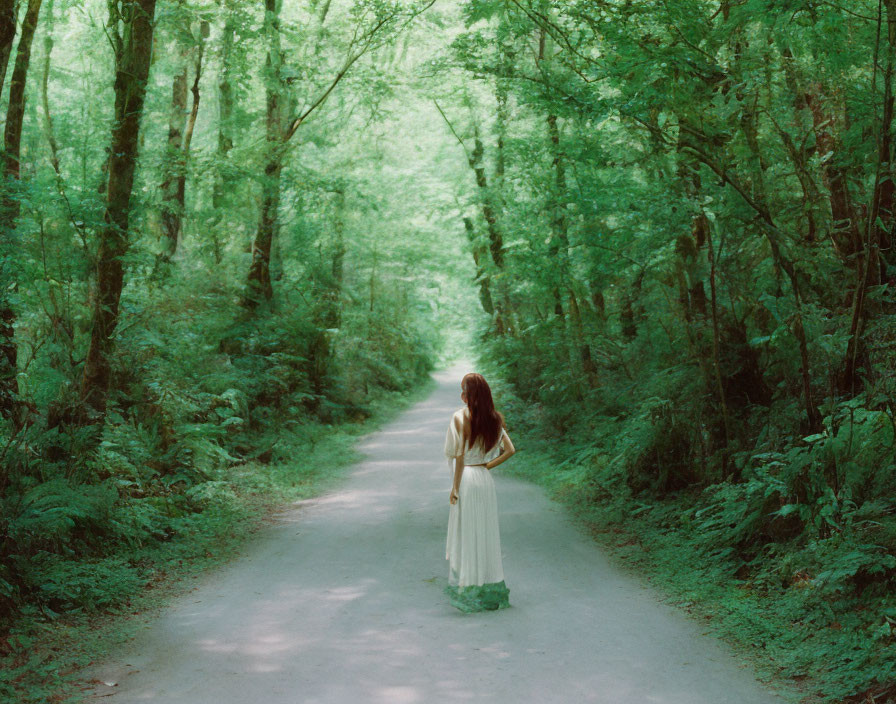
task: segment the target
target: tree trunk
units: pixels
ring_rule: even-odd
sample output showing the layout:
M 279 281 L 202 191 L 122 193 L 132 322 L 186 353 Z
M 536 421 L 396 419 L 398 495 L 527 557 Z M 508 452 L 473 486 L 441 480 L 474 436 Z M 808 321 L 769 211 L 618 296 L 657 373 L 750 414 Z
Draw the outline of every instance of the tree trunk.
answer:
M 232 179 L 226 163 L 228 155 L 233 146 L 233 109 L 234 101 L 230 75 L 232 68 L 232 56 L 236 26 L 236 18 L 235 11 L 231 4 L 232 0 L 220 0 L 223 4 L 223 11 L 225 15 L 221 48 L 221 66 L 218 78 L 218 128 L 217 151 L 215 162 L 217 172 L 213 187 L 212 202 L 214 214 L 213 225 L 209 228 L 216 264 L 222 261 L 222 249 L 218 229 L 224 217 L 224 194 L 229 192 L 232 184 Z
M 628 341 L 634 340 L 637 335 L 638 329 L 638 317 L 635 312 L 635 308 L 637 304 L 637 299 L 640 294 L 641 284 L 641 280 L 643 276 L 643 271 L 641 271 L 630 285 L 624 289 L 620 295 L 621 299 L 620 321 L 621 329 L 624 338 Z
M 500 65 L 495 87 L 496 109 L 495 116 L 496 122 L 497 144 L 495 164 L 495 175 L 494 184 L 497 191 L 498 206 L 503 213 L 506 204 L 504 199 L 505 191 L 505 180 L 506 162 L 505 147 L 508 112 L 507 104 L 508 96 L 508 86 L 507 81 L 512 75 L 512 68 L 506 45 L 502 43 L 500 50 Z
M 20 149 L 25 107 L 25 96 L 26 83 L 30 62 L 31 47 L 41 6 L 41 0 L 29 0 L 22 27 L 22 31 L 17 50 L 16 59 L 11 79 L 4 137 L 5 158 L 4 165 L 4 176 L 8 179 L 18 179 L 20 175 Z M 3 225 L 7 226 L 14 223 L 19 211 L 19 202 L 9 194 L 4 194 L 3 214 L 4 218 Z
M 879 129 L 877 163 L 871 206 L 867 226 L 867 235 L 852 309 L 849 338 L 842 377 L 839 383 L 841 391 L 855 393 L 857 386 L 857 372 L 867 313 L 867 288 L 880 282 L 881 270 L 880 247 L 885 242 L 889 244 L 889 234 L 893 224 L 894 189 L 892 160 L 893 156 L 892 123 L 894 112 L 893 74 L 894 70 L 894 48 L 896 44 L 896 0 L 886 0 L 888 32 L 887 59 L 884 77 L 883 113 Z
M 6 71 L 14 40 L 17 21 L 16 13 L 17 5 L 17 0 L 0 0 L 0 92 L 1 94 L 5 81 Z
M 54 43 L 52 30 L 54 22 L 53 11 L 53 0 L 49 0 L 46 12 L 44 46 L 43 67 L 41 81 L 41 100 L 44 132 L 50 151 L 51 164 L 56 174 L 60 175 L 60 164 L 58 154 L 58 147 L 51 115 L 49 107 L 48 90 L 49 76 L 51 64 L 51 57 Z
M 269 301 L 273 296 L 270 271 L 270 261 L 272 244 L 279 228 L 278 215 L 280 196 L 282 162 L 282 149 L 284 145 L 284 135 L 281 103 L 285 87 L 281 73 L 279 0 L 265 0 L 265 25 L 269 43 L 266 64 L 266 135 L 267 157 L 262 187 L 262 205 L 259 223 L 252 249 L 252 258 L 247 281 L 247 289 L 243 299 L 243 305 L 252 308 L 261 303 L 263 299 Z
M 261 296 L 268 301 L 274 297 L 270 274 L 270 260 L 272 244 L 279 228 L 277 215 L 279 210 L 281 165 L 278 157 L 271 157 L 265 168 L 262 189 L 262 203 L 260 220 L 253 246 L 252 261 L 249 272 L 247 293 L 242 304 L 253 308 L 261 302 Z
M 806 105 L 811 111 L 816 138 L 816 152 L 825 158 L 821 165 L 823 181 L 829 192 L 829 199 L 833 223 L 831 238 L 835 250 L 844 262 L 853 268 L 861 269 L 861 263 L 856 261 L 856 256 L 862 253 L 863 243 L 858 220 L 848 187 L 848 174 L 846 168 L 841 165 L 843 160 L 838 137 L 838 108 L 836 104 L 827 107 L 821 84 L 817 82 L 803 96 Z
M 730 448 L 731 440 L 731 430 L 728 406 L 722 374 L 720 358 L 720 340 L 716 276 L 716 260 L 715 247 L 712 239 L 710 226 L 707 230 L 707 243 L 710 267 L 710 276 L 712 331 L 712 353 L 717 393 L 723 420 L 725 436 L 725 447 L 726 451 Z M 727 456 L 723 456 L 723 474 L 727 463 Z
M 223 0 L 225 17 L 222 38 L 221 61 L 221 68 L 218 80 L 219 108 L 218 135 L 218 154 L 225 157 L 233 147 L 233 92 L 230 80 L 231 63 L 234 39 L 236 28 L 236 18 L 234 10 L 230 4 L 230 0 Z M 215 193 L 220 195 L 219 190 Z
M 483 216 L 487 224 L 487 229 L 489 236 L 489 248 L 493 262 L 498 269 L 503 269 L 503 237 L 497 222 L 497 217 L 488 192 L 488 183 L 483 160 L 484 146 L 477 133 L 474 149 L 470 156 L 469 163 L 474 172 L 477 185 L 480 191 Z
M 743 184 L 699 144 L 686 142 L 681 146 L 693 152 L 702 163 L 708 167 L 724 182 L 731 186 L 750 207 L 760 216 L 763 232 L 770 248 L 773 262 L 776 268 L 785 273 L 790 283 L 794 300 L 795 314 L 791 330 L 798 343 L 801 365 L 800 371 L 807 417 L 807 428 L 809 433 L 819 432 L 821 425 L 821 416 L 811 391 L 811 372 L 809 364 L 808 343 L 803 323 L 802 296 L 798 278 L 793 262 L 785 256 L 781 249 L 781 231 L 775 223 L 765 202 L 753 198 Z M 698 130 L 690 128 L 690 134 L 699 134 Z
M 375 46 L 373 39 L 377 34 L 386 32 L 391 22 L 401 14 L 397 8 L 381 18 L 369 29 L 359 47 L 349 55 L 328 84 L 308 105 L 302 113 L 293 113 L 294 103 L 283 104 L 286 84 L 281 71 L 279 11 L 281 0 L 265 0 L 265 29 L 269 39 L 265 76 L 267 103 L 266 137 L 267 149 L 262 208 L 259 224 L 252 250 L 252 258 L 247 283 L 247 289 L 242 301 L 243 306 L 252 308 L 273 296 L 270 267 L 272 246 L 277 237 L 281 171 L 283 155 L 292 137 L 308 117 L 324 103 L 347 74 L 356 61 Z M 322 28 L 330 3 L 326 2 L 318 13 L 318 33 Z
M 485 270 L 483 260 L 486 255 L 485 248 L 476 242 L 475 230 L 472 218 L 468 217 L 463 218 L 466 233 L 472 249 L 472 253 L 476 269 L 476 280 L 479 284 L 479 295 L 481 304 L 484 311 L 490 315 L 494 315 L 494 307 L 490 287 L 490 281 L 487 273 Z
M 17 374 L 18 370 L 17 349 L 14 337 L 16 315 L 8 296 L 10 289 L 14 284 L 14 273 L 9 269 L 16 252 L 15 228 L 20 209 L 20 202 L 13 190 L 13 184 L 20 178 L 20 149 L 25 106 L 27 76 L 30 63 L 31 46 L 37 25 L 42 0 L 29 0 L 23 23 L 10 85 L 4 140 L 3 184 L 0 184 L 0 231 L 3 261 L 0 261 L 0 354 L 0 416 L 13 420 L 15 425 L 19 427 Z M 14 35 L 14 22 L 12 29 L 6 28 L 5 35 Z
M 893 241 L 893 229 L 896 224 L 896 185 L 893 180 L 896 176 L 896 171 L 893 164 L 893 133 L 894 103 L 896 99 L 893 86 L 894 74 L 894 51 L 896 51 L 896 0 L 885 0 L 887 11 L 887 62 L 884 80 L 884 104 L 879 149 L 879 159 L 881 163 L 881 173 L 877 181 L 875 199 L 879 221 L 875 218 L 871 221 L 877 231 L 874 237 L 875 243 L 874 256 L 879 257 L 881 252 L 886 252 L 890 262 L 883 260 L 879 261 L 880 271 L 875 271 L 875 281 L 880 284 L 885 278 L 886 264 L 894 264 L 892 251 Z
M 552 235 L 550 249 L 551 258 L 556 264 L 560 284 L 554 288 L 555 312 L 562 320 L 572 358 L 572 368 L 585 376 L 589 386 L 593 388 L 597 383 L 597 373 L 590 347 L 585 340 L 580 308 L 574 292 L 573 272 L 569 260 L 569 249 L 567 201 L 567 185 L 564 160 L 556 114 L 551 113 L 546 118 L 554 178 L 554 190 L 550 197 L 550 208 L 553 212 L 552 223 Z M 543 28 L 540 32 L 536 65 L 542 69 L 549 51 L 549 36 Z M 563 315 L 562 297 L 567 300 L 568 320 Z M 542 11 L 550 13 L 550 8 L 545 5 Z M 565 290 L 561 295 L 560 286 Z
M 474 143 L 474 149 L 469 156 L 468 162 L 474 173 L 480 196 L 481 207 L 483 216 L 486 222 L 491 260 L 499 271 L 503 269 L 503 237 L 498 224 L 496 215 L 489 192 L 487 178 L 483 161 L 484 151 L 484 146 L 477 132 Z M 499 304 L 493 301 L 495 328 L 498 335 L 504 335 L 506 331 L 505 314 L 505 301 L 500 299 Z
M 552 162 L 555 173 L 554 215 L 553 224 L 555 244 L 551 247 L 559 266 L 559 271 L 566 294 L 570 319 L 569 323 L 572 343 L 578 353 L 578 361 L 590 387 L 597 386 L 597 370 L 592 357 L 591 349 L 584 337 L 580 309 L 573 288 L 573 274 L 569 259 L 569 248 L 567 206 L 567 184 L 559 131 L 557 123 L 557 116 L 552 114 L 547 117 L 548 130 L 552 153 Z
M 324 283 L 320 298 L 322 312 L 320 318 L 321 327 L 335 329 L 341 326 L 341 305 L 344 274 L 344 261 L 346 250 L 344 239 L 345 191 L 341 188 L 335 191 L 335 204 L 333 220 L 333 245 L 329 276 L 324 275 L 321 277 Z
M 182 52 L 183 67 L 173 80 L 168 142 L 169 160 L 169 173 L 161 188 L 163 193 L 162 210 L 163 227 L 167 246 L 162 259 L 169 260 L 176 252 L 182 231 L 183 214 L 185 210 L 185 188 L 190 148 L 200 101 L 199 82 L 201 77 L 204 42 L 208 34 L 208 22 L 202 21 L 200 25 L 200 39 L 195 51 L 194 80 L 191 87 L 192 103 L 189 115 L 185 118 L 187 99 L 188 50 Z
M 594 278 L 590 281 L 591 301 L 591 306 L 594 312 L 597 317 L 598 323 L 602 327 L 606 322 L 606 304 L 604 295 L 599 282 Z
M 194 80 L 190 90 L 192 98 L 191 109 L 184 133 L 182 149 L 185 168 L 180 170 L 177 190 L 179 207 L 179 212 L 183 213 L 185 208 L 186 164 L 189 160 L 191 145 L 196 123 L 200 101 L 199 83 L 202 75 L 202 66 L 205 43 L 210 31 L 208 22 L 204 20 L 200 22 L 200 42 L 196 50 L 196 60 L 194 70 Z M 182 228 L 178 226 L 178 233 Z
M 150 66 L 156 0 L 123 0 L 118 4 L 110 5 L 110 24 L 115 52 L 115 120 L 112 131 L 104 224 L 99 231 L 99 247 L 97 257 L 97 276 L 91 337 L 81 383 L 81 399 L 86 416 L 79 420 L 99 423 L 104 419 L 110 382 L 110 359 L 113 348 L 113 336 L 118 320 L 119 303 L 123 285 L 123 257 L 127 249 L 131 199 L 138 152 L 140 124 Z
M 160 207 L 163 235 L 166 240 L 162 259 L 169 260 L 176 250 L 181 224 L 181 217 L 178 188 L 181 172 L 185 169 L 184 156 L 182 149 L 188 91 L 188 62 L 189 46 L 180 45 L 179 68 L 173 77 L 170 107 L 166 154 L 166 176 L 160 188 L 162 195 Z M 182 20 L 184 14 L 182 4 L 176 17 L 178 21 Z

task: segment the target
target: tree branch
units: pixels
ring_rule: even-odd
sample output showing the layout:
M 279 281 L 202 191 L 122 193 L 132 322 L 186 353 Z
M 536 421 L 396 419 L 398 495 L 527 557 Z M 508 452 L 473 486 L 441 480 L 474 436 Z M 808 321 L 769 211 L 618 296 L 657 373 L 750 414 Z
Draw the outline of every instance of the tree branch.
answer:
M 318 108 L 324 103 L 335 88 L 345 76 L 353 64 L 370 50 L 373 45 L 375 37 L 380 33 L 383 28 L 397 17 L 399 13 L 397 11 L 384 17 L 380 20 L 358 40 L 356 33 L 349 45 L 349 55 L 343 65 L 323 92 L 310 105 L 306 110 L 294 118 L 284 136 L 283 143 L 287 143 L 304 121 Z M 405 25 L 417 17 L 434 4 L 436 0 L 430 0 L 427 4 L 409 15 Z M 361 48 L 352 54 L 351 49 L 357 43 L 361 44 Z
M 434 99 L 433 101 L 436 107 L 448 126 L 451 132 L 455 137 L 463 149 L 468 161 L 470 161 L 471 157 L 465 144 L 454 128 L 452 124 L 436 100 Z

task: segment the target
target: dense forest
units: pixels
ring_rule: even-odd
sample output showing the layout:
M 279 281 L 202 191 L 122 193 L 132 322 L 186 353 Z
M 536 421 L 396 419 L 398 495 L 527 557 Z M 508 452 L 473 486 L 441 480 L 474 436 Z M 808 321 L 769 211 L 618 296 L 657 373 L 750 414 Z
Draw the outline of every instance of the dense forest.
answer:
M 410 30 L 428 3 L 284 3 L 37 0 L 1 3 L 4 137 L 2 355 L 0 470 L 0 649 L 0 700 L 18 694 L 44 702 L 43 680 L 57 677 L 49 655 L 32 645 L 90 611 L 126 607 L 133 595 L 229 536 L 260 496 L 303 496 L 317 484 L 304 465 L 346 460 L 344 429 L 378 413 L 424 383 L 435 362 L 441 331 L 465 327 L 455 314 L 467 295 L 469 266 L 438 244 L 452 227 L 434 198 L 437 167 L 416 153 L 430 138 L 412 115 L 399 114 L 396 97 L 410 78 L 398 69 L 412 49 Z M 413 199 L 392 198 L 415 182 Z M 437 189 L 452 209 L 454 189 Z
M 591 511 L 593 521 L 629 526 L 676 573 L 730 586 L 718 609 L 789 676 L 819 678 L 823 696 L 839 701 L 888 701 L 896 697 L 896 468 L 894 402 L 896 371 L 893 132 L 896 2 L 702 2 L 509 2 L 469 4 L 468 29 L 453 45 L 458 66 L 493 89 L 476 109 L 494 118 L 465 141 L 479 187 L 472 242 L 478 258 L 483 306 L 493 314 L 492 332 L 481 342 L 491 363 L 519 398 L 517 413 L 547 438 L 540 466 L 529 470 Z
M 823 701 L 880 702 L 896 696 L 896 285 L 894 147 L 896 0 L 300 0 L 0 0 L 0 114 L 3 118 L 0 403 L 0 697 L 41 697 L 54 658 L 31 647 L 48 629 L 124 605 L 172 562 L 229 532 L 251 496 L 282 496 L 311 486 L 289 463 L 418 391 L 446 357 L 471 350 L 480 357 L 520 444 L 526 475 L 548 485 L 596 524 L 634 533 L 673 582 L 683 574 L 717 588 L 718 616 Z

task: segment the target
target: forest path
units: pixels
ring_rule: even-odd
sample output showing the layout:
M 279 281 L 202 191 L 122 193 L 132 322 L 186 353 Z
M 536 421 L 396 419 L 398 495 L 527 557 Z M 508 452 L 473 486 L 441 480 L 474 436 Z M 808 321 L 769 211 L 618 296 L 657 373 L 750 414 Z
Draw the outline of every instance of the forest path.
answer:
M 246 556 L 204 576 L 199 586 L 176 600 L 109 663 L 94 668 L 94 675 L 119 684 L 96 693 L 96 702 L 187 704 L 375 703 L 406 704 L 445 702 L 601 702 L 607 704 L 758 704 L 784 701 L 763 688 L 723 642 L 702 634 L 702 627 L 618 569 L 539 487 L 495 473 L 505 572 L 512 608 L 468 615 L 452 608 L 443 593 L 448 567 L 444 557 L 450 476 L 442 450 L 448 420 L 460 402 L 459 380 L 470 367 L 461 363 L 435 374 L 439 385 L 429 397 L 359 442 L 366 458 L 351 469 L 338 488 L 284 512 L 247 545 Z

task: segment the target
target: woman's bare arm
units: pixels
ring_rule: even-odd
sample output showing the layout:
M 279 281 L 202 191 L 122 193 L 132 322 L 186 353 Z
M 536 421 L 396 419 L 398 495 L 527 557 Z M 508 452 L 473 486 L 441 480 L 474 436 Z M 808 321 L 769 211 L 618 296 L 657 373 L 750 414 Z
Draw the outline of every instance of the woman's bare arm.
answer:
M 451 504 L 457 503 L 459 487 L 464 469 L 463 456 L 461 456 L 456 458 L 455 462 L 454 479 L 449 500 Z
M 497 457 L 486 463 L 485 464 L 486 469 L 491 469 L 499 465 L 511 457 L 515 452 L 515 448 L 505 430 L 504 452 Z
M 455 457 L 454 479 L 449 499 L 450 504 L 456 504 L 458 497 L 459 488 L 464 468 L 464 454 Z M 454 420 L 455 426 L 462 443 L 465 443 L 463 432 L 464 428 L 460 420 L 455 416 Z

